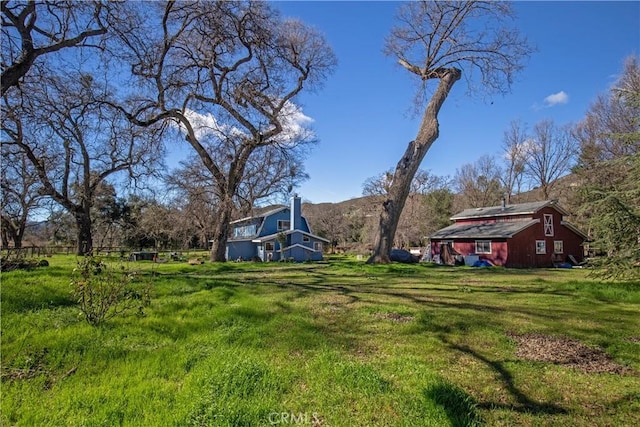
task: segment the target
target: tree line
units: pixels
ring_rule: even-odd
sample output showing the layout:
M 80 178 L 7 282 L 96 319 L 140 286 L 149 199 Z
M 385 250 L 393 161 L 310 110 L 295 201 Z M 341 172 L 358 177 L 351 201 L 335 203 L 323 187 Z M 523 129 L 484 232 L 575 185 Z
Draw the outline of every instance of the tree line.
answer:
M 286 198 L 307 177 L 303 163 L 316 138 L 296 100 L 303 91 L 319 89 L 338 64 L 335 55 L 321 33 L 301 22 L 284 18 L 267 2 L 187 1 L 152 2 L 66 1 L 2 1 L 2 243 L 20 246 L 29 217 L 44 210 L 51 213 L 54 225 L 67 224 L 53 233 L 55 239 L 74 229 L 78 255 L 90 253 L 96 243 L 110 240 L 142 245 L 145 239 L 196 244 L 211 242 L 211 260 L 223 261 L 231 219 L 250 214 L 255 207 Z M 455 177 L 433 177 L 418 168 L 439 133 L 438 115 L 452 87 L 462 80 L 472 93 L 501 94 L 509 91 L 514 77 L 534 50 L 517 28 L 510 3 L 475 1 L 447 2 L 420 1 L 401 4 L 383 50 L 416 82 L 415 107 L 423 116 L 417 133 L 394 168 L 365 182 L 365 194 L 375 195 L 377 207 L 364 218 L 377 217 L 366 236 L 373 242 L 371 262 L 388 262 L 392 245 L 407 244 L 442 224 L 454 208 L 496 204 L 503 196 L 513 201 L 535 186 L 545 199 L 553 196 L 560 178 L 570 169 L 580 180 L 574 202 L 583 223 L 606 253 L 637 257 L 637 244 L 627 251 L 618 247 L 611 230 L 625 233 L 627 245 L 638 242 L 637 158 L 638 140 L 638 58 L 632 55 L 615 87 L 595 101 L 581 124 L 561 127 L 548 120 L 537 123 L 529 130 L 526 124 L 514 121 L 504 135 L 504 153 L 498 157 L 485 157 L 456 171 Z M 164 163 L 168 146 L 189 151 L 188 159 L 168 175 Z M 428 227 L 407 231 L 423 211 L 431 213 Z M 365 233 L 354 224 L 350 229 L 353 239 Z

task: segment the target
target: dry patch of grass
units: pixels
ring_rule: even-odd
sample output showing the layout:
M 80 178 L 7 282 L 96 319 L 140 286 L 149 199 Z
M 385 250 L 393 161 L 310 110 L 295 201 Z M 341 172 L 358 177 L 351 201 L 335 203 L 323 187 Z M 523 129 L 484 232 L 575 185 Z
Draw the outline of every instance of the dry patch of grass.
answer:
M 413 321 L 415 319 L 414 316 L 408 315 L 403 315 L 399 313 L 374 313 L 373 316 L 379 319 L 390 320 L 394 322 L 401 323 L 405 323 Z
M 561 337 L 555 337 L 531 333 L 522 335 L 510 334 L 508 335 L 517 342 L 516 356 L 526 360 L 544 362 L 571 367 L 589 374 L 596 373 L 627 374 L 633 371 L 613 361 L 602 349 L 585 345 L 578 340 Z

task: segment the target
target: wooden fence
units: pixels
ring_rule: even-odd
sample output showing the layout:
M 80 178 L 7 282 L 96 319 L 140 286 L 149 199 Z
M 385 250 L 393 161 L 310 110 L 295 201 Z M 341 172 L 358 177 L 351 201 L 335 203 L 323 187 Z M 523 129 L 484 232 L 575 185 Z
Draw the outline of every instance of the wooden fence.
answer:
M 68 255 L 74 255 L 77 250 L 77 246 L 27 246 L 20 248 L 1 248 L 0 251 L 2 258 L 25 258 L 48 257 L 61 254 Z M 140 248 L 118 247 L 98 247 L 94 249 L 94 255 L 128 257 L 133 252 L 137 252 Z M 168 249 L 158 250 L 151 248 L 145 250 L 157 252 L 158 256 L 162 256 L 177 253 L 183 254 L 185 256 L 196 253 L 200 254 L 208 249 Z

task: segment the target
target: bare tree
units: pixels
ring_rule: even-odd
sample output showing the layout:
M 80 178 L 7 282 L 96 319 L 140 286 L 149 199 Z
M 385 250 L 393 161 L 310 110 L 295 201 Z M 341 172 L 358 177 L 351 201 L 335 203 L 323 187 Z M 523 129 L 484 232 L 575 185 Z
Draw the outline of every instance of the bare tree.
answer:
M 346 215 L 342 208 L 338 205 L 329 203 L 318 205 L 311 207 L 307 205 L 303 205 L 303 212 L 311 227 L 314 233 L 329 240 L 331 247 L 331 252 L 335 251 L 336 247 L 347 240 L 347 231 L 348 227 Z
M 534 126 L 532 135 L 525 151 L 525 172 L 530 178 L 533 184 L 540 187 L 544 200 L 548 199 L 557 179 L 570 172 L 577 154 L 573 142 L 569 126 L 557 127 L 552 120 L 543 120 Z
M 486 155 L 481 157 L 473 163 L 463 165 L 456 173 L 454 180 L 458 192 L 464 201 L 465 208 L 473 208 L 489 206 L 493 206 L 499 204 L 503 196 L 503 188 L 501 184 L 501 178 L 502 172 L 495 158 L 491 156 Z
M 389 169 L 381 174 L 371 177 L 367 178 L 361 187 L 363 188 L 362 193 L 363 196 L 380 196 L 387 195 L 389 192 L 393 178 L 393 169 Z
M 448 178 L 439 177 L 431 174 L 425 170 L 419 169 L 413 177 L 405 205 L 397 225 L 394 240 L 394 246 L 414 246 L 421 245 L 424 237 L 430 230 L 431 219 L 429 215 L 433 212 L 433 206 L 427 205 L 437 200 L 432 197 L 432 193 L 442 190 L 448 186 Z M 384 199 L 393 185 L 394 172 L 392 168 L 383 173 L 365 180 L 363 187 L 363 196 L 373 196 L 377 199 Z
M 610 93 L 599 95 L 590 107 L 583 121 L 574 128 L 574 135 L 579 143 L 579 154 L 578 165 L 583 168 L 590 168 L 599 162 L 636 154 L 640 151 L 640 137 L 638 137 L 638 117 L 640 117 L 640 104 L 628 101 L 640 90 L 640 57 L 633 55 L 626 59 L 620 79 Z
M 245 173 L 234 198 L 241 216 L 252 215 L 252 208 L 258 204 L 262 205 L 271 203 L 275 204 L 289 199 L 293 190 L 308 178 L 304 168 L 304 151 L 291 148 L 284 148 L 277 145 L 270 145 L 257 149 L 249 159 L 245 168 Z
M 515 194 L 519 194 L 522 188 L 525 169 L 527 144 L 528 138 L 526 127 L 519 121 L 514 120 L 510 124 L 509 128 L 504 132 L 503 143 L 503 156 L 505 165 L 504 172 L 502 176 L 502 185 L 505 190 L 507 203 L 511 203 L 511 197 Z
M 180 163 L 180 167 L 170 172 L 165 178 L 173 199 L 172 205 L 181 212 L 180 219 L 175 225 L 188 232 L 195 231 L 198 236 L 198 244 L 208 246 L 208 241 L 213 233 L 217 220 L 215 212 L 218 201 L 212 179 L 208 171 L 197 156 L 193 155 Z
M 179 127 L 212 177 L 218 200 L 216 215 L 218 219 L 213 235 L 211 260 L 224 261 L 230 221 L 234 208 L 234 200 L 244 179 L 252 157 L 261 147 L 276 146 L 285 149 L 303 145 L 313 139 L 305 127 L 300 125 L 301 112 L 292 102 L 302 90 L 321 83 L 336 63 L 335 56 L 321 35 L 297 21 L 284 20 L 265 2 L 195 1 L 152 4 L 156 8 L 162 7 L 155 19 L 147 12 L 139 24 L 142 32 L 138 38 L 128 37 L 124 40 L 129 46 L 134 78 L 141 87 L 149 88 L 148 96 L 135 98 L 128 115 L 131 121 L 143 127 L 160 122 L 170 122 Z
M 3 144 L 2 151 L 1 173 L 2 173 L 0 182 L 1 186 L 0 198 L 1 202 L 1 220 L 2 242 L 3 246 L 8 246 L 10 240 L 13 241 L 14 247 L 18 248 L 22 247 L 22 243 L 28 221 L 34 210 L 40 206 L 43 198 L 39 191 L 40 186 L 33 169 L 23 153 L 14 153 Z
M 517 29 L 510 27 L 507 21 L 513 17 L 509 3 L 476 1 L 461 1 L 443 2 L 421 1 L 407 3 L 400 8 L 397 26 L 393 29 L 386 43 L 386 53 L 396 58 L 401 66 L 418 78 L 421 84 L 416 101 L 421 101 L 429 82 L 435 80 L 439 83 L 428 102 L 415 140 L 410 142 L 404 154 L 396 166 L 391 187 L 382 207 L 374 252 L 368 263 L 384 263 L 388 262 L 398 222 L 410 189 L 411 182 L 425 155 L 439 134 L 438 114 L 452 87 L 463 75 L 463 69 L 471 90 L 479 89 L 488 93 L 506 93 L 510 87 L 515 73 L 522 68 L 521 61 L 532 51 Z M 476 75 L 479 75 L 478 88 L 474 88 Z
M 107 33 L 107 14 L 109 7 L 107 2 L 97 1 L 54 1 L 50 0 L 20 1 L 1 1 L 2 21 L 2 59 L 1 96 L 11 87 L 17 86 L 19 82 L 30 70 L 39 57 L 71 47 L 86 47 L 98 42 L 97 38 Z
M 36 81 L 22 83 L 22 88 L 30 97 L 23 99 L 3 97 L 5 114 L 2 119 L 2 131 L 9 138 L 1 144 L 24 155 L 33 168 L 41 186 L 41 194 L 48 196 L 74 216 L 78 230 L 78 255 L 84 255 L 92 252 L 92 208 L 99 185 L 117 173 L 126 171 L 133 180 L 152 173 L 160 152 L 158 145 L 149 143 L 155 137 L 150 129 L 143 133 L 132 125 L 119 112 L 93 100 L 105 90 L 96 83 L 91 75 L 84 74 L 79 77 L 70 72 L 66 77 L 39 75 Z

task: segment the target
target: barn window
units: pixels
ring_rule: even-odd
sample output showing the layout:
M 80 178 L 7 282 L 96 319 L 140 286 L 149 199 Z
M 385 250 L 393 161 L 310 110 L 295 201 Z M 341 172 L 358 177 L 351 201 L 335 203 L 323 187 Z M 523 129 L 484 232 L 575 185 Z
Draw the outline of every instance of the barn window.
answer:
M 564 252 L 563 249 L 563 241 L 554 241 L 554 253 L 557 254 L 561 254 Z
M 310 237 L 305 235 L 303 235 L 303 242 L 310 242 Z
M 265 250 L 268 251 L 273 251 L 274 249 L 274 243 L 272 242 L 265 242 Z
M 277 231 L 280 231 L 289 230 L 290 226 L 290 221 L 286 220 L 278 220 L 277 223 Z
M 322 242 L 314 242 L 314 250 L 317 251 L 321 252 L 323 248 L 322 247 Z
M 479 240 L 475 241 L 475 243 L 476 248 L 474 253 L 481 254 L 490 254 L 491 252 L 491 241 L 489 240 Z
M 552 236 L 554 235 L 553 222 L 553 215 L 551 214 L 544 214 L 544 232 L 545 236 Z
M 536 254 L 546 254 L 546 241 L 544 240 L 536 240 Z

